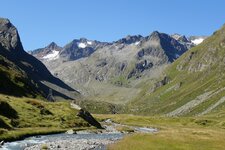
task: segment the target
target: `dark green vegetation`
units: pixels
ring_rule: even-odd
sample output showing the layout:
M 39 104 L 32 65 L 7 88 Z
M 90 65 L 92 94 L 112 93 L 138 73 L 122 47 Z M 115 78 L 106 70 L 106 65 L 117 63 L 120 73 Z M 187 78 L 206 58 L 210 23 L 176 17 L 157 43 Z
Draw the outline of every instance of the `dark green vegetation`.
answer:
M 62 132 L 68 130 L 69 128 L 73 128 L 79 130 L 83 128 L 88 128 L 91 126 L 81 118 L 77 116 L 78 110 L 70 108 L 70 103 L 62 101 L 63 102 L 58 102 L 52 103 L 33 99 L 27 98 L 18 98 L 4 95 L 0 95 L 0 140 L 13 140 L 21 138 L 25 136 L 37 134 L 42 134 Z

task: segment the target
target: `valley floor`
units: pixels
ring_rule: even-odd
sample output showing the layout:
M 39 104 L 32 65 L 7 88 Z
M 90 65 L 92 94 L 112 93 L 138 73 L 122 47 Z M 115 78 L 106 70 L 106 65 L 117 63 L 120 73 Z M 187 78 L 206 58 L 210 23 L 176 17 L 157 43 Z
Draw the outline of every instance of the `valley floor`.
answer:
M 128 135 L 120 141 L 114 144 L 109 145 L 107 149 L 114 150 L 175 150 L 220 150 L 225 149 L 225 142 L 224 144 L 225 136 L 225 128 L 224 124 L 225 120 L 224 113 L 218 113 L 211 116 L 201 117 L 166 118 L 162 117 L 147 117 L 143 116 L 123 115 L 96 115 L 97 118 L 102 119 L 111 118 L 114 122 L 131 125 L 150 127 L 154 127 L 160 130 L 159 132 L 144 134 L 137 133 Z
M 132 134 L 128 134 L 121 140 L 113 144 L 108 145 L 108 149 L 113 150 L 147 150 L 151 149 L 156 150 L 181 150 L 220 150 L 225 149 L 225 112 L 223 108 L 219 111 L 210 113 L 209 115 L 194 117 L 177 117 L 147 116 L 142 116 L 123 114 L 108 115 L 104 114 L 95 114 L 94 117 L 100 122 L 106 121 L 108 119 L 112 120 L 112 123 L 116 123 L 124 125 L 145 127 L 158 129 L 158 132 L 148 133 L 133 133 L 133 129 L 126 126 L 120 127 L 116 129 L 121 132 L 132 132 Z M 37 100 L 29 98 L 17 98 L 4 95 L 0 95 L 0 141 L 4 140 L 8 141 L 21 139 L 21 138 L 33 135 L 57 133 L 60 132 L 64 132 L 69 129 L 82 130 L 93 129 L 82 119 L 76 116 L 78 110 L 72 109 L 69 102 L 64 101 L 52 103 Z
M 136 134 L 128 136 L 123 139 L 117 143 L 113 144 L 109 146 L 109 150 L 221 150 L 225 148 L 224 139 L 225 141 L 225 130 L 208 129 L 190 128 L 166 128 L 168 129 L 164 129 L 158 133 L 154 134 Z

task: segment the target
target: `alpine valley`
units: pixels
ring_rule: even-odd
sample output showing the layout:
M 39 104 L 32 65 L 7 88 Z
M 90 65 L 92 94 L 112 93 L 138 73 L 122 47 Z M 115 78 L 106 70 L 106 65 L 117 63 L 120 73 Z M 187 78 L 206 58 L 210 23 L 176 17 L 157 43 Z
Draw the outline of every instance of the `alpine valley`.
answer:
M 204 36 L 192 36 L 188 38 L 182 35 L 176 34 L 170 35 L 156 31 L 154 31 L 148 36 L 144 37 L 140 35 L 127 36 L 114 42 L 102 42 L 94 40 L 89 40 L 85 38 L 77 39 L 74 40 L 62 47 L 53 42 L 44 48 L 41 48 L 28 52 L 32 55 L 44 63 L 51 72 L 53 74 L 72 87 L 76 89 L 82 94 L 82 98 L 78 100 L 78 104 L 83 106 L 92 112 L 99 113 L 121 113 L 133 111 L 133 108 L 127 108 L 128 104 L 135 101 L 143 92 L 146 94 L 154 93 L 156 89 L 168 83 L 170 80 L 165 74 L 165 69 L 169 66 L 185 52 L 199 44 L 208 37 Z M 139 113 L 140 111 L 135 108 L 133 113 Z M 163 78 L 162 81 L 158 82 L 159 77 Z M 92 103 L 98 103 L 98 106 L 92 105 Z M 142 112 L 145 109 L 140 108 Z M 148 88 L 147 92 L 145 88 Z
M 151 149 L 158 150 L 183 150 L 217 150 L 224 149 L 225 131 L 225 33 L 225 24 L 210 36 L 192 36 L 188 37 L 176 33 L 172 35 L 156 31 L 147 36 L 135 35 L 129 35 L 114 42 L 104 42 L 82 38 L 73 40 L 64 46 L 60 46 L 53 42 L 43 48 L 28 51 L 23 48 L 17 28 L 8 19 L 0 18 L 0 149 L 24 149 L 28 150 L 39 149 L 76 149 L 80 150 L 89 149 L 99 150 L 103 149 L 118 150 L 147 150 Z

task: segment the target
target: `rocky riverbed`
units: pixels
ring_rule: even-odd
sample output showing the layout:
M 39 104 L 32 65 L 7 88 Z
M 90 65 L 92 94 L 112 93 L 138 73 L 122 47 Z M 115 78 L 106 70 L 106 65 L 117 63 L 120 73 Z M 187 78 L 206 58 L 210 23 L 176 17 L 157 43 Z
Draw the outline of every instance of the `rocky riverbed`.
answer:
M 104 150 L 106 149 L 106 145 L 113 143 L 117 140 L 118 140 L 122 138 L 122 133 L 121 135 L 117 135 L 113 134 L 114 135 L 108 135 L 104 134 L 100 135 L 101 134 L 95 135 L 87 134 L 87 136 L 92 136 L 93 138 L 86 137 L 86 138 L 79 139 L 75 139 L 72 137 L 71 137 L 68 139 L 60 139 L 62 138 L 56 139 L 52 139 L 47 142 L 41 144 L 37 144 L 32 146 L 26 147 L 25 150 L 41 150 L 39 149 L 60 150 Z M 112 136 L 111 137 L 111 138 L 108 137 Z M 103 138 L 100 138 L 101 137 Z
M 123 138 L 125 134 L 132 133 L 130 132 L 152 133 L 157 132 L 157 129 L 152 128 L 142 127 L 129 126 L 115 123 L 109 119 L 102 122 L 103 126 L 105 129 L 103 130 L 89 131 L 80 131 L 74 132 L 71 130 L 65 133 L 61 134 L 47 135 L 31 137 L 21 141 L 18 141 L 6 143 L 3 147 L 3 150 L 41 150 L 39 149 L 60 150 L 105 150 L 107 145 L 115 142 Z M 125 129 L 129 128 L 129 130 L 124 130 L 123 132 L 124 127 Z
M 61 140 L 54 142 L 49 142 L 45 144 L 39 145 L 41 144 L 25 148 L 25 150 L 38 150 L 46 148 L 47 149 L 54 150 L 58 149 L 59 150 L 66 150 L 64 149 L 73 150 L 90 150 L 88 149 L 95 150 L 104 150 L 106 149 L 106 145 L 110 144 L 114 142 L 114 140 L 101 140 L 93 139 L 91 140 L 82 139 L 78 140 Z

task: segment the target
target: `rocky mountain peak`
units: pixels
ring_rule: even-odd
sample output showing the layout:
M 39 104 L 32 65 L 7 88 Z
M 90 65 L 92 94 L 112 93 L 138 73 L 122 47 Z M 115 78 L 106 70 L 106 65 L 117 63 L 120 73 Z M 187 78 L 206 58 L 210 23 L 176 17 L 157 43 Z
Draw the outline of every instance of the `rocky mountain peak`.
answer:
M 126 36 L 126 37 L 119 40 L 114 43 L 125 44 L 130 44 L 138 42 L 144 38 L 140 35 L 135 35 L 133 36 L 130 35 Z
M 160 36 L 161 33 L 158 31 L 154 31 L 149 35 L 152 37 L 156 37 Z
M 89 39 L 83 37 L 78 40 L 81 42 L 87 42 L 88 40 Z
M 49 45 L 43 48 L 40 48 L 33 51 L 27 52 L 29 53 L 36 57 L 36 58 L 41 59 L 53 59 L 53 60 L 57 58 L 59 53 L 62 49 L 62 47 L 58 46 L 55 42 L 51 42 Z
M 85 38 L 81 38 L 79 39 L 75 39 L 64 47 L 69 47 L 67 46 L 71 47 L 72 46 L 74 48 L 79 48 L 83 49 L 87 47 L 91 47 L 96 44 L 96 41 L 89 40 Z
M 56 51 L 61 51 L 62 49 L 62 47 L 58 46 L 55 42 L 51 42 L 48 46 L 44 48 L 44 50 L 49 52 Z
M 154 31 L 150 34 L 153 36 L 154 35 L 159 35 L 161 33 L 158 31 Z
M 180 42 L 190 42 L 187 38 L 186 36 L 175 33 L 176 34 L 174 34 L 170 36 Z
M 1 46 L 11 51 L 16 50 L 15 52 L 18 52 L 18 50 L 23 50 L 23 49 L 18 32 L 16 28 L 11 23 L 8 19 L 2 18 L 0 18 L 0 36 Z
M 0 18 L 0 24 L 1 28 L 4 26 L 9 28 L 11 25 L 12 27 L 12 25 L 8 19 L 4 18 Z
M 163 63 L 168 62 L 172 62 L 175 60 L 186 51 L 187 51 L 189 47 L 187 47 L 185 42 L 180 42 L 169 35 L 164 33 L 161 33 L 157 31 L 153 31 L 151 35 L 146 37 L 143 43 L 146 43 L 143 45 L 148 45 L 148 46 L 141 49 L 138 54 L 138 57 L 144 57 L 145 55 L 149 55 L 154 56 L 160 58 L 160 61 L 161 59 Z
M 150 35 L 145 38 L 146 40 L 150 40 L 155 41 L 153 40 L 159 41 L 160 39 L 160 35 L 161 33 L 157 31 L 153 31 Z
M 99 45 L 101 45 L 101 42 L 89 40 L 85 38 L 81 38 L 78 40 L 79 39 L 75 39 L 71 42 L 64 46 L 61 53 L 60 52 L 60 57 L 64 59 L 65 60 L 75 60 L 80 58 L 89 56 L 90 55 L 96 50 Z
M 52 49 L 53 51 L 53 49 L 56 50 L 60 48 L 55 42 L 51 42 L 46 48 Z
M 181 37 L 183 36 L 177 33 L 173 34 L 170 36 L 177 40 Z

